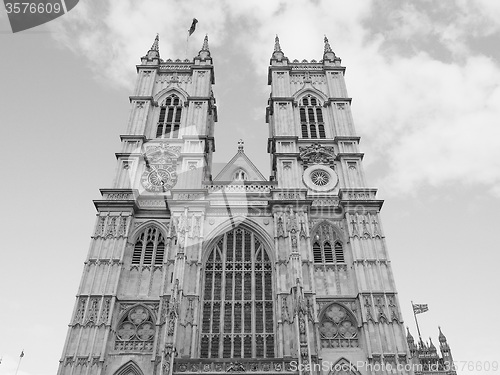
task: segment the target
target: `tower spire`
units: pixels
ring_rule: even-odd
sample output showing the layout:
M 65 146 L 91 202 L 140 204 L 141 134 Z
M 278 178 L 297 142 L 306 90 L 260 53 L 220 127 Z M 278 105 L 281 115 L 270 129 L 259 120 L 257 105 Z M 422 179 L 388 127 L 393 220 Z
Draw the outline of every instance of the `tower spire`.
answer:
M 153 43 L 150 49 L 150 51 L 159 51 L 159 35 L 158 32 Z
M 280 61 L 284 58 L 286 58 L 283 53 L 281 48 L 279 39 L 278 35 L 276 35 L 275 40 L 274 50 L 272 55 L 271 60 L 276 60 Z
M 324 39 L 324 52 L 325 54 L 329 52 L 333 52 L 329 43 L 328 39 L 325 34 Z
M 209 35 L 205 35 L 204 41 L 202 47 L 201 51 L 209 51 L 208 36 Z
M 205 35 L 202 47 L 198 54 L 198 58 L 204 59 L 209 58 L 211 57 L 209 47 L 208 39 L 208 35 Z
M 326 35 L 324 37 L 324 49 L 323 60 L 336 61 L 334 60 L 338 59 L 332 49 L 328 39 Z
M 282 52 L 279 39 L 278 35 L 276 35 L 275 40 L 274 52 Z
M 154 64 L 152 65 L 158 64 L 160 60 L 159 47 L 159 35 L 158 32 L 151 47 L 145 56 L 142 57 L 141 60 L 143 64 Z

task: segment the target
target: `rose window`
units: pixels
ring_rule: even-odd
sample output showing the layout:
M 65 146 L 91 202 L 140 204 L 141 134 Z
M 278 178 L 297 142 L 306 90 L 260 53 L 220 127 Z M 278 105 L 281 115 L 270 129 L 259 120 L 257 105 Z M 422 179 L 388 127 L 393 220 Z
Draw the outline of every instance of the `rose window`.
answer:
M 318 186 L 324 186 L 329 183 L 330 178 L 329 174 L 326 171 L 322 170 L 316 170 L 311 173 L 311 179 L 314 184 Z
M 148 309 L 142 306 L 135 306 L 126 313 L 121 319 L 116 332 L 116 336 L 115 349 L 123 351 L 151 351 L 153 347 L 153 340 L 155 333 L 155 326 L 152 315 L 148 310 Z
M 338 304 L 333 304 L 328 307 L 324 313 L 321 321 L 319 330 L 323 347 L 330 347 L 334 348 L 341 347 L 358 347 L 358 332 L 354 318 L 350 314 L 344 307 Z

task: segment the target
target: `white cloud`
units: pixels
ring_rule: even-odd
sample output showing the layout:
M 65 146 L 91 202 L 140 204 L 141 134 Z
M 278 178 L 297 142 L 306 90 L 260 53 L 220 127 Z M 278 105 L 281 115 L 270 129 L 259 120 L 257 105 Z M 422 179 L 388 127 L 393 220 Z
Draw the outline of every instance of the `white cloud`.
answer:
M 157 31 L 161 34 L 161 57 L 185 58 L 185 32 L 194 16 L 200 19 L 196 36 L 190 43 L 201 43 L 201 34 L 210 33 L 210 45 L 244 49 L 259 76 L 265 76 L 276 33 L 280 35 L 282 50 L 291 59 L 322 59 L 323 34 L 327 34 L 334 49 L 347 66 L 347 85 L 354 100 L 353 109 L 358 130 L 371 138 L 372 144 L 363 147 L 374 160 L 388 160 L 382 181 L 398 192 L 415 191 L 416 186 L 441 186 L 454 183 L 486 185 L 493 193 L 500 180 L 500 150 L 498 146 L 500 110 L 500 72 L 499 63 L 484 56 L 471 54 L 470 37 L 490 36 L 500 30 L 496 20 L 500 14 L 499 2 L 475 0 L 442 3 L 435 9 L 429 1 L 418 6 L 402 2 L 381 4 L 362 1 L 349 2 L 300 0 L 292 2 L 275 1 L 261 2 L 212 1 L 182 2 L 145 0 L 140 3 L 129 0 L 122 0 L 104 4 L 82 2 L 56 25 L 59 31 L 58 38 L 75 52 L 86 57 L 97 73 L 109 82 L 130 87 L 134 78 L 134 66 L 149 47 Z M 199 48 L 191 45 L 188 55 L 193 56 Z M 447 49 L 450 55 L 445 60 L 440 52 Z M 411 53 L 399 54 L 408 45 Z M 268 91 L 268 86 L 262 85 L 262 90 Z

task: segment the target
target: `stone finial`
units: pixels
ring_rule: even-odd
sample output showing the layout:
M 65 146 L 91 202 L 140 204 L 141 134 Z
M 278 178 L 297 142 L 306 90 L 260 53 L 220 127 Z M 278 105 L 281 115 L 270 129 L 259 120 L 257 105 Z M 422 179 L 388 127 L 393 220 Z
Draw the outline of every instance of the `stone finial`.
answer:
M 447 340 L 443 333 L 442 332 L 440 326 L 438 326 L 439 332 L 439 341 L 442 343 L 446 342 Z
M 407 340 L 410 341 L 410 339 L 413 343 L 414 339 L 410 332 L 408 327 L 406 327 L 407 331 Z
M 333 52 L 329 43 L 328 39 L 325 34 L 324 39 L 324 53 L 331 52 Z
M 282 52 L 280 44 L 278 35 L 276 35 L 275 40 L 274 52 Z
M 208 35 L 205 35 L 204 41 L 201 49 L 198 54 L 198 57 L 202 59 L 210 58 L 211 57 L 209 47 L 208 39 Z
M 337 58 L 331 47 L 328 39 L 325 34 L 324 39 L 324 49 L 323 60 L 327 60 L 334 61 L 339 60 L 339 61 L 341 60 Z
M 281 60 L 285 57 L 283 53 L 281 48 L 279 38 L 276 34 L 275 41 L 274 50 L 271 59 L 280 60 Z
M 208 36 L 209 35 L 205 35 L 204 41 L 202 47 L 201 51 L 209 51 Z
M 145 56 L 142 57 L 141 60 L 143 64 L 156 64 L 160 61 L 159 46 L 159 34 L 157 34 L 151 47 Z
M 241 138 L 238 142 L 238 152 L 244 152 L 244 142 Z
M 153 43 L 150 49 L 150 51 L 159 51 L 159 35 L 158 32 Z

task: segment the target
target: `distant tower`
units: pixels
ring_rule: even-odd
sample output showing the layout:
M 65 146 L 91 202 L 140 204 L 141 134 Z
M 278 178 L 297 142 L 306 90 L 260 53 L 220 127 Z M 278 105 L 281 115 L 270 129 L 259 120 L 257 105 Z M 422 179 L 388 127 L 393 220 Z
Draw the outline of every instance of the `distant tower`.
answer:
M 420 340 L 419 344 L 415 346 L 413 337 L 409 331 L 407 331 L 407 340 L 410 351 L 410 359 L 416 374 L 435 374 L 456 375 L 450 348 L 444 335 L 439 326 L 439 343 L 441 354 L 441 356 L 438 355 L 437 350 L 431 339 L 429 339 L 429 343 L 427 344 Z
M 380 218 L 381 201 L 365 181 L 360 150 L 344 80 L 345 70 L 325 36 L 322 61 L 291 61 L 284 55 L 277 36 L 267 76 L 271 91 L 266 114 L 269 131 L 268 147 L 272 176 L 268 181 L 246 155 L 242 139 L 237 143 L 235 156 L 213 177 L 212 155 L 215 150 L 214 128 L 218 116 L 212 89 L 216 79 L 207 36 L 198 55 L 191 60 L 161 60 L 158 35 L 137 69 L 137 77 L 126 134 L 121 135 L 122 147 L 117 156 L 117 167 L 112 188 L 101 189 L 102 199 L 96 200 L 97 218 L 57 375 L 179 375 L 243 373 L 351 375 L 384 374 L 414 374 L 402 366 L 413 363 L 423 349 L 432 359 L 438 355 L 433 345 L 417 347 L 409 333 L 407 342 Z M 452 358 L 445 337 L 440 333 L 439 342 L 444 361 Z

